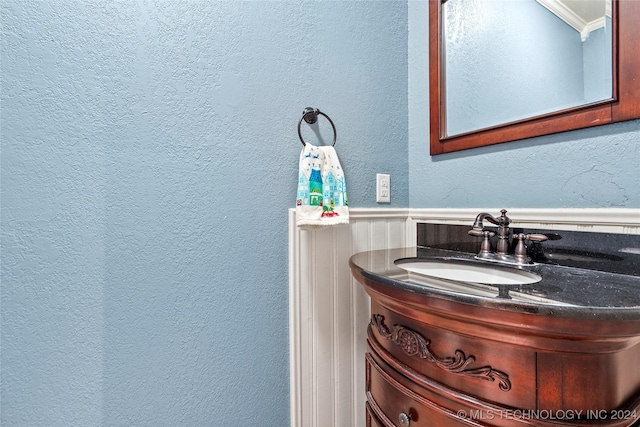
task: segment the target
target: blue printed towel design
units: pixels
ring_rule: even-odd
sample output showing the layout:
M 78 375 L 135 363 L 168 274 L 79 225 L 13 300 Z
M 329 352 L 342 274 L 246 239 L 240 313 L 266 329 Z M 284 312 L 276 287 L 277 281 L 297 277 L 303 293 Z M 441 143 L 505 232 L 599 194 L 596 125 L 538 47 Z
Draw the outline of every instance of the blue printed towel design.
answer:
M 348 201 L 344 174 L 335 150 L 332 146 L 313 146 L 307 142 L 300 155 L 298 188 L 296 206 L 296 224 L 302 228 L 318 228 L 349 223 Z

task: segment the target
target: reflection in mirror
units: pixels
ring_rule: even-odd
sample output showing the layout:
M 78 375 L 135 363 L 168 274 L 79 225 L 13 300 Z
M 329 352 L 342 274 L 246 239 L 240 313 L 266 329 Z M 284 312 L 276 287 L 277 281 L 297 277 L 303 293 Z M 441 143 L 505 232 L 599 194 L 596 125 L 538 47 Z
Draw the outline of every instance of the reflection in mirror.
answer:
M 446 136 L 456 135 L 613 98 L 612 59 L 613 38 L 610 0 L 445 0 L 442 7 L 444 78 Z

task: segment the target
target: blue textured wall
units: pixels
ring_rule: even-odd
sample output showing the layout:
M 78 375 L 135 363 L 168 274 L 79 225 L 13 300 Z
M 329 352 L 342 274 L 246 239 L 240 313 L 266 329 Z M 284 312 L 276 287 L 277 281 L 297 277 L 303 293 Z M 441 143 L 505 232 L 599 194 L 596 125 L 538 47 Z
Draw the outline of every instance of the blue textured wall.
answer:
M 285 426 L 289 424 L 288 341 L 287 209 L 294 206 L 300 143 L 295 129 L 304 106 L 319 107 L 333 118 L 338 131 L 337 151 L 345 170 L 351 206 L 372 208 L 375 204 L 375 172 L 392 174 L 392 206 L 408 206 L 407 2 L 403 1 L 349 2 L 290 1 L 250 2 L 172 1 L 147 2 L 2 0 L 1 199 L 1 347 L 1 425 L 6 426 L 104 425 L 197 426 Z M 331 138 L 327 123 L 320 121 L 319 132 L 324 140 Z M 305 138 L 317 143 L 315 131 L 304 124 Z
M 613 46 L 610 42 L 612 38 L 612 20 L 608 16 L 605 20 L 605 26 L 597 30 L 590 32 L 588 37 L 583 44 L 583 57 L 585 74 L 584 79 L 585 86 L 584 91 L 586 100 L 594 101 L 611 97 L 612 77 L 610 63 L 602 60 L 602 55 L 603 51 L 611 59 Z
M 569 208 L 640 208 L 640 171 L 638 167 L 640 156 L 640 120 L 630 121 L 580 130 L 431 157 L 429 153 L 428 23 L 428 1 L 409 1 L 409 72 L 409 156 L 410 206 L 416 208 L 440 207 L 459 208 L 484 207 Z

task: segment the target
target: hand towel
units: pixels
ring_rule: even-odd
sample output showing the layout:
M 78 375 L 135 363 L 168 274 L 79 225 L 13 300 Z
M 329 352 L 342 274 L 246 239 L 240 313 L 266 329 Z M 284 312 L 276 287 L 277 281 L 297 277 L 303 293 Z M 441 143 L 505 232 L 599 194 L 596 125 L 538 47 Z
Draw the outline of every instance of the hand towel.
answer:
M 316 146 L 306 143 L 300 155 L 299 164 L 299 175 L 296 206 L 296 222 L 298 227 L 305 229 L 314 229 L 350 223 L 349 222 L 348 201 L 344 174 L 336 152 L 333 146 Z

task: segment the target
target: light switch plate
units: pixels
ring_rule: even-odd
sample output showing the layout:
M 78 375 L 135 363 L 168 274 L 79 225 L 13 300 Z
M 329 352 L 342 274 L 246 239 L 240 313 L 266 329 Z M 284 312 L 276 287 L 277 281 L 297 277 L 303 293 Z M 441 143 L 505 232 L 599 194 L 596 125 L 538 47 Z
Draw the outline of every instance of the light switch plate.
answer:
M 376 176 L 376 203 L 390 203 L 390 174 L 380 174 L 379 172 Z

